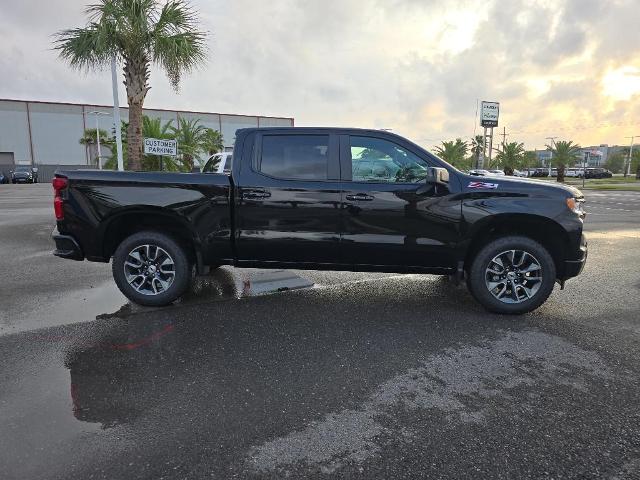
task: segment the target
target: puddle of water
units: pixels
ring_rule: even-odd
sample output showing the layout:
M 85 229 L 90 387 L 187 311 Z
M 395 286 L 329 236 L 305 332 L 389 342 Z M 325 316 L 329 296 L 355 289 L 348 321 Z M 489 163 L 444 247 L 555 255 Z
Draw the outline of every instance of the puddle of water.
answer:
M 97 315 L 107 311 L 112 311 L 120 307 L 128 301 L 119 291 L 113 281 L 108 281 L 95 287 L 67 292 L 56 298 L 45 303 L 35 303 L 30 305 L 8 319 L 6 324 L 0 324 L 0 335 L 16 333 L 43 328 L 63 325 L 95 319 Z
M 151 312 L 165 307 L 146 307 L 130 303 L 119 290 L 114 282 L 111 280 L 92 288 L 71 291 L 49 302 L 33 305 L 31 310 L 23 309 L 4 324 L 0 323 L 0 335 L 10 334 L 86 321 L 116 317 L 125 317 L 133 314 Z M 210 275 L 196 278 L 190 291 L 174 305 L 188 305 L 281 292 L 289 290 L 312 287 L 315 283 L 290 271 L 278 270 L 235 269 L 230 267 L 218 268 Z

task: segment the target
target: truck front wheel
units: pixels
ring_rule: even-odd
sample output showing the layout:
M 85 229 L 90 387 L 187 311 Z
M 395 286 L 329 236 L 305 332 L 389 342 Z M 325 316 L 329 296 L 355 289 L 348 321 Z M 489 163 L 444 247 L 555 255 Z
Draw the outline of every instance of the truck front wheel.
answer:
M 553 290 L 556 274 L 555 264 L 549 252 L 537 242 L 529 238 L 520 236 L 508 236 L 491 241 L 480 250 L 475 257 L 468 272 L 467 281 L 468 288 L 477 301 L 489 311 L 504 314 L 520 314 L 532 311 L 545 302 Z
M 112 269 L 114 279 L 121 292 L 134 303 L 147 306 L 161 306 L 170 304 L 184 294 L 189 287 L 192 276 L 192 267 L 185 251 L 175 240 L 168 236 L 157 232 L 139 232 L 128 237 L 119 245 L 113 256 Z

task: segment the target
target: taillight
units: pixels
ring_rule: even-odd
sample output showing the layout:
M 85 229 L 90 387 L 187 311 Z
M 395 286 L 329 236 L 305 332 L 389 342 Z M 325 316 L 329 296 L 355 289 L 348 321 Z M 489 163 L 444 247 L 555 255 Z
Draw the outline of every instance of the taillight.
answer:
M 68 179 L 61 177 L 55 177 L 52 181 L 54 192 L 54 210 L 55 216 L 57 220 L 63 220 L 64 218 L 63 199 L 61 195 L 61 191 L 67 188 L 68 184 Z

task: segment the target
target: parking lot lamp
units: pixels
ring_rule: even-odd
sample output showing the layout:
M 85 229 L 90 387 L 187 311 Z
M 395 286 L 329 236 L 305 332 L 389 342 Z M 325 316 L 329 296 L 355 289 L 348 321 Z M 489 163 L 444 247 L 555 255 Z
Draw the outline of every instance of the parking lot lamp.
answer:
M 98 169 L 102 170 L 102 162 L 101 157 L 102 157 L 101 153 L 100 134 L 99 121 L 98 116 L 101 115 L 109 115 L 105 113 L 98 111 L 93 111 L 88 113 L 93 114 L 95 115 L 96 125 L 96 130 L 97 150 Z
M 624 137 L 626 138 L 630 138 L 630 144 L 628 158 L 627 163 L 624 170 L 624 177 L 627 177 L 630 173 L 631 164 L 633 151 L 634 141 L 635 137 L 640 135 L 635 135 L 628 137 Z

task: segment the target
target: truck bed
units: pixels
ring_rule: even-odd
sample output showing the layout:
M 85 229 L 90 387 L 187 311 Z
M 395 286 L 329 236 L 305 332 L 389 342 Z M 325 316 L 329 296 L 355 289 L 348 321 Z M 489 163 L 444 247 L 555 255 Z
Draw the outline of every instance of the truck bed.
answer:
M 157 228 L 162 225 L 175 230 L 197 245 L 217 246 L 216 251 L 231 258 L 231 181 L 228 175 L 211 173 L 203 174 L 156 172 L 130 172 L 83 170 L 65 170 L 56 172 L 56 177 L 66 177 L 69 183 L 64 204 L 65 222 L 57 222 L 60 235 L 71 235 L 79 244 L 84 258 L 96 261 L 108 261 L 114 245 L 126 231 L 143 227 L 148 224 Z

